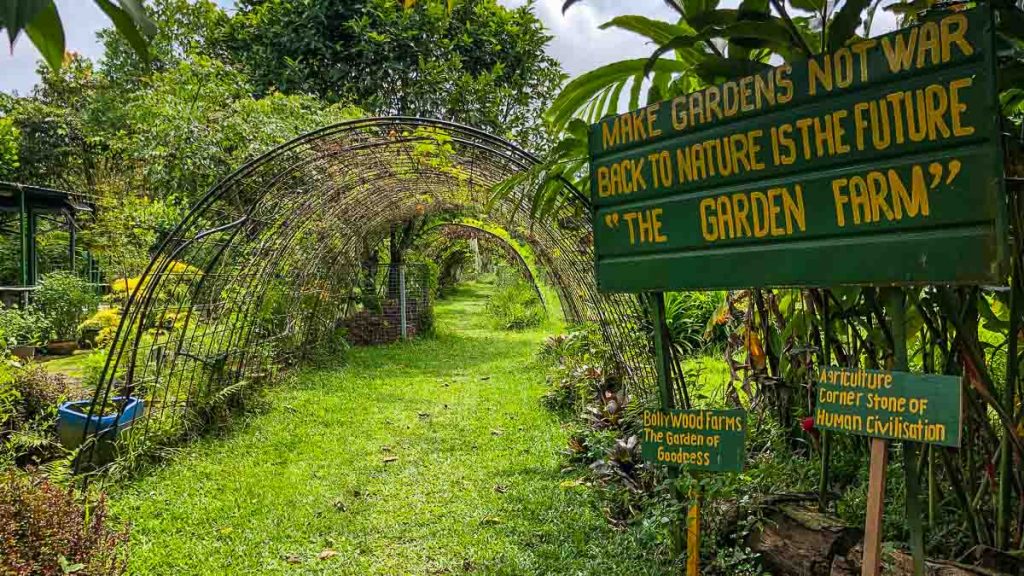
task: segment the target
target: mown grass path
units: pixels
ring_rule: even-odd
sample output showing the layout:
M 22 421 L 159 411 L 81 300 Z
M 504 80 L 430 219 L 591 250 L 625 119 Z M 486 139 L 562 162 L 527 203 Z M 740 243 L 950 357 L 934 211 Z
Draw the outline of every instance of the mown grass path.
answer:
M 269 412 L 251 418 L 226 437 L 204 439 L 132 485 L 115 490 L 111 501 L 117 517 L 132 522 L 131 574 L 646 574 L 650 563 L 627 534 L 610 529 L 593 494 L 559 469 L 567 434 L 538 401 L 544 389 L 544 371 L 533 361 L 544 332 L 507 333 L 491 330 L 482 311 L 486 288 L 474 285 L 438 307 L 438 337 L 380 348 L 353 349 L 343 367 L 307 371 L 271 393 Z

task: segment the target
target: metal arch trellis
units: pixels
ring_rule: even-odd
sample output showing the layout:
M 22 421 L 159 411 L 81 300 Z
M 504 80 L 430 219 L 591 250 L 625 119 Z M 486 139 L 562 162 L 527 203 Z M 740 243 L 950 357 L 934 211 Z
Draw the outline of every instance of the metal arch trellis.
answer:
M 507 262 L 513 266 L 533 288 L 542 305 L 546 307 L 547 305 L 537 277 L 524 257 L 512 243 L 498 234 L 481 226 L 466 222 L 455 221 L 437 223 L 423 231 L 425 238 L 426 250 L 428 254 L 434 253 L 439 255 L 440 251 L 456 241 L 471 239 L 482 239 L 498 247 Z M 574 318 L 569 311 L 563 305 L 563 313 L 566 318 Z
M 391 225 L 423 214 L 468 216 L 505 230 L 529 246 L 556 289 L 568 320 L 598 322 L 634 394 L 648 395 L 655 388 L 645 308 L 637 296 L 601 294 L 596 289 L 592 257 L 592 236 L 586 198 L 566 181 L 568 201 L 554 219 L 536 220 L 525 210 L 536 182 L 527 181 L 492 203 L 493 187 L 539 163 L 537 158 L 509 142 L 465 125 L 421 118 L 393 117 L 350 120 L 305 134 L 247 163 L 211 189 L 192 209 L 162 243 L 122 310 L 122 318 L 90 407 L 86 438 L 97 435 L 98 415 L 117 409 L 117 419 L 125 419 L 126 397 L 142 399 L 142 414 L 127 435 L 139 451 L 187 432 L 217 411 L 243 400 L 247 388 L 273 376 L 279 364 L 297 360 L 331 339 L 339 324 L 351 310 L 364 246 L 384 241 Z M 96 461 L 84 450 L 77 463 Z

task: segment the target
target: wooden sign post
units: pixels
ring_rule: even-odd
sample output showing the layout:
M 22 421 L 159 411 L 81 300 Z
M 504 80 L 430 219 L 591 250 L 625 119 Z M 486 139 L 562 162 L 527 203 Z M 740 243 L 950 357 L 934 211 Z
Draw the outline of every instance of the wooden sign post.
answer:
M 876 576 L 880 574 L 881 562 L 882 529 L 883 523 L 886 474 L 886 467 L 888 463 L 888 448 L 886 439 L 874 438 L 870 442 L 870 453 L 869 480 L 865 526 L 864 547 L 862 561 L 862 576 Z
M 924 539 L 916 461 L 920 443 L 957 447 L 960 443 L 961 423 L 961 378 L 951 376 L 907 373 L 904 294 L 899 288 L 888 288 L 882 292 L 891 321 L 891 332 L 894 343 L 893 371 L 833 369 L 828 367 L 819 373 L 816 389 L 815 423 L 821 429 L 871 436 L 871 449 L 862 576 L 876 576 L 880 573 L 882 525 L 889 440 L 903 440 L 907 495 L 906 510 L 915 575 L 924 575 Z
M 685 469 L 692 472 L 741 472 L 745 456 L 746 416 L 745 410 L 660 410 L 643 412 L 643 425 L 642 454 L 645 461 L 668 466 L 674 471 Z M 700 493 L 691 489 L 686 526 L 687 558 L 687 575 L 699 575 L 700 543 Z
M 686 576 L 699 576 L 700 572 L 701 512 L 699 495 L 695 492 L 691 492 L 691 504 L 688 510 L 687 519 L 687 563 Z
M 934 11 L 916 26 L 856 42 L 832 52 L 792 62 L 602 120 L 589 128 L 590 178 L 597 285 L 601 292 L 657 293 L 653 313 L 662 413 L 690 421 L 674 412 L 661 291 L 766 287 L 885 286 L 894 346 L 894 371 L 870 376 L 872 387 L 888 377 L 885 386 L 859 390 L 869 383 L 866 374 L 823 369 L 818 394 L 815 423 L 820 428 L 872 436 L 864 574 L 878 574 L 888 439 L 903 441 L 905 458 L 915 458 L 919 443 L 959 445 L 959 420 L 949 422 L 945 401 L 929 396 L 928 387 L 957 386 L 950 398 L 959 398 L 959 384 L 907 372 L 903 295 L 896 285 L 1004 283 L 1007 272 L 1007 220 L 992 8 L 984 3 L 971 10 Z M 736 444 L 726 444 L 724 430 L 661 428 L 650 433 L 707 440 L 709 433 L 721 433 L 721 445 L 660 446 L 664 442 L 645 438 L 645 457 L 678 466 L 724 470 Z M 916 466 L 906 466 L 907 510 L 916 574 L 923 574 L 924 550 Z M 829 439 L 824 437 L 820 504 L 826 504 Z M 699 507 L 691 506 L 689 516 L 698 519 L 687 540 L 699 543 Z M 879 399 L 882 409 L 865 398 Z

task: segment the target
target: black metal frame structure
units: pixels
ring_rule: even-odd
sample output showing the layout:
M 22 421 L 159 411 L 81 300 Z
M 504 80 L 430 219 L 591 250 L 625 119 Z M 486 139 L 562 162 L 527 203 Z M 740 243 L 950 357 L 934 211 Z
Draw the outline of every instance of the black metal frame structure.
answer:
M 644 305 L 636 295 L 600 294 L 596 287 L 593 267 L 592 234 L 587 198 L 566 181 L 568 199 L 556 218 L 535 220 L 528 210 L 535 182 L 528 181 L 508 195 L 493 201 L 495 185 L 538 164 L 538 158 L 510 142 L 470 127 L 444 121 L 407 117 L 350 120 L 303 135 L 242 166 L 208 192 L 165 239 L 124 308 L 123 317 L 90 408 L 90 416 L 106 413 L 108 401 L 132 395 L 145 401 L 144 414 L 132 427 L 133 440 L 144 442 L 185 432 L 213 405 L 274 374 L 276 367 L 299 359 L 325 341 L 352 310 L 362 253 L 386 239 L 391 226 L 421 215 L 468 216 L 503 229 L 530 246 L 546 276 L 555 286 L 568 322 L 598 322 L 620 365 L 633 394 L 649 394 L 655 390 L 649 322 Z

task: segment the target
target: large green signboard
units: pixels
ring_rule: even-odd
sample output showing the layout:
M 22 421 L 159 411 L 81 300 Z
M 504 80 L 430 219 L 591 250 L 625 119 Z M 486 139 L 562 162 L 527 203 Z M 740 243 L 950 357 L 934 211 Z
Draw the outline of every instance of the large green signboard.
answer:
M 819 372 L 816 390 L 815 427 L 893 440 L 904 440 L 959 447 L 961 426 L 961 378 L 952 376 L 866 370 L 824 369 Z
M 644 433 L 642 444 L 642 455 L 645 461 L 696 471 L 741 471 L 744 458 L 744 445 L 746 429 L 746 413 L 742 410 L 670 410 L 666 411 L 645 411 L 643 415 Z
M 917 26 L 847 46 L 835 52 L 745 77 L 601 121 L 590 130 L 591 178 L 598 283 L 601 291 L 646 291 L 802 285 L 994 282 L 1004 277 L 1005 214 L 991 13 L 979 9 L 944 14 Z

